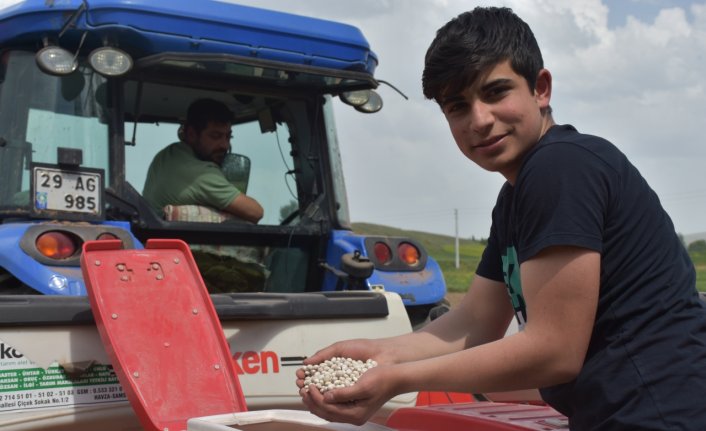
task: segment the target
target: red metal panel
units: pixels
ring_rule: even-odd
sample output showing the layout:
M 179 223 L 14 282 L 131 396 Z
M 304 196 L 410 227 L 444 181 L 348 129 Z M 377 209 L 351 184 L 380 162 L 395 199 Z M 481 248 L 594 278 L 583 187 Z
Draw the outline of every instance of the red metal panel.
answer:
M 121 241 L 94 241 L 85 243 L 81 264 L 91 305 L 99 333 L 126 395 L 145 429 L 158 431 L 186 429 L 186 420 L 191 418 L 246 410 L 246 405 L 218 317 L 187 245 L 180 240 L 149 240 L 145 250 L 121 250 Z
M 440 404 L 467 403 L 476 401 L 472 394 L 468 393 L 450 392 L 419 392 L 417 398 L 416 406 L 426 406 Z
M 386 422 L 386 426 L 402 431 L 456 430 L 473 431 L 529 431 L 538 430 L 543 431 L 568 430 L 568 419 L 550 407 L 546 406 L 523 404 L 484 402 L 474 402 L 463 404 L 434 405 L 426 407 L 405 408 L 399 409 L 392 413 Z

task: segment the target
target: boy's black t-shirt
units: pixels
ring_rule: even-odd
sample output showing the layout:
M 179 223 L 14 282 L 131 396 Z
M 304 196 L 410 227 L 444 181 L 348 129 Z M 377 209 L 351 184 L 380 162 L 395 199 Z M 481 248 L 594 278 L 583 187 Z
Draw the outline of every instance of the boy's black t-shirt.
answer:
M 595 324 L 584 365 L 578 377 L 570 383 L 540 389 L 544 400 L 569 417 L 572 430 L 665 429 L 706 430 L 706 308 L 696 293 L 694 267 L 659 199 L 637 170 L 615 146 L 603 139 L 578 133 L 572 126 L 553 126 L 526 157 L 514 187 L 507 183 L 502 188 L 493 212 L 493 222 L 487 247 L 476 274 L 506 283 L 521 328 L 527 318 L 520 284 L 519 265 L 549 246 L 577 246 L 597 251 L 601 254 L 600 292 Z

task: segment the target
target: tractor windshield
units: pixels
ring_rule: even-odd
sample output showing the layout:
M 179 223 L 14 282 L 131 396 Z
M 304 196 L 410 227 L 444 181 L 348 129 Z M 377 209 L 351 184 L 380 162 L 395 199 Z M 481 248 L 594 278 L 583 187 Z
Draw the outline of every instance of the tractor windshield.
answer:
M 255 120 L 232 125 L 231 153 L 226 159 L 226 163 L 231 160 L 232 169 L 238 178 L 232 181 L 239 190 L 256 199 L 264 209 L 264 217 L 260 221 L 260 225 L 279 225 L 300 207 L 294 168 L 295 161 L 292 156 L 292 148 L 289 131 L 286 125 L 273 123 L 270 131 L 263 133 L 259 122 Z M 179 140 L 180 125 L 163 121 L 135 123 L 126 122 L 125 132 L 126 142 L 126 180 L 138 191 L 143 191 L 148 168 L 155 155 L 169 145 Z M 180 219 L 186 221 L 212 221 L 214 215 L 208 215 L 202 220 L 183 214 L 178 218 L 174 218 L 176 209 L 168 214 L 163 213 L 165 207 L 158 211 L 159 216 L 172 220 Z M 184 208 L 180 211 L 199 211 L 203 214 L 203 209 Z
M 31 191 L 32 167 L 38 164 L 45 167 L 35 180 L 57 189 L 67 188 L 68 181 L 60 181 L 67 178 L 51 175 L 59 169 L 67 167 L 76 171 L 89 169 L 108 184 L 108 173 L 109 153 L 105 79 L 88 67 L 82 64 L 70 75 L 58 77 L 46 74 L 37 67 L 34 52 L 20 51 L 5 51 L 0 54 L 0 185 L 0 215 L 25 215 L 36 207 Z M 59 211 L 50 213 L 52 218 L 61 218 L 61 211 L 86 212 L 90 206 L 102 205 L 100 201 L 87 201 L 88 197 L 80 194 L 67 194 L 62 192 L 55 202 L 50 200 L 50 208 Z M 78 175 L 70 180 L 83 181 Z M 91 213 L 99 212 L 98 208 L 90 208 Z M 68 159 L 63 154 L 71 155 Z

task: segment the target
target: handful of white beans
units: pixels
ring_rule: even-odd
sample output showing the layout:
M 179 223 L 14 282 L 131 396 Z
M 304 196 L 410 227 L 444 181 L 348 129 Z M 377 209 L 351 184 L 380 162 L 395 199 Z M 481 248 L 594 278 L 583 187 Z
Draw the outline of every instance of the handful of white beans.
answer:
M 360 377 L 366 371 L 378 365 L 377 362 L 371 359 L 364 361 L 340 357 L 334 357 L 321 363 L 317 364 L 302 366 L 305 375 L 304 382 L 304 386 L 308 392 L 310 385 L 314 385 L 321 393 L 334 389 L 352 386 Z

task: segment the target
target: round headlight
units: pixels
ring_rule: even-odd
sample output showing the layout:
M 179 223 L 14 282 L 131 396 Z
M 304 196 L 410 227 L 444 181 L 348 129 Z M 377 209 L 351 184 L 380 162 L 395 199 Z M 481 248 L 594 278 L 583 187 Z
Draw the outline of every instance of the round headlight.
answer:
M 59 260 L 73 257 L 79 248 L 78 243 L 80 242 L 73 235 L 67 232 L 59 231 L 48 231 L 38 236 L 35 243 L 37 250 L 43 255 L 49 258 Z
M 355 109 L 360 112 L 367 113 L 373 113 L 377 112 L 381 110 L 383 106 L 383 101 L 380 95 L 374 91 L 369 90 L 369 95 L 368 99 L 365 103 L 361 105 L 355 106 Z
M 420 259 L 420 253 L 418 249 L 413 245 L 407 242 L 403 242 L 399 244 L 397 251 L 401 261 L 410 266 L 415 266 L 419 263 Z
M 379 263 L 384 265 L 389 264 L 392 260 L 392 252 L 389 246 L 382 242 L 376 242 L 374 245 L 374 252 L 375 256 Z
M 360 106 L 368 102 L 370 95 L 370 90 L 357 90 L 355 91 L 345 92 L 340 95 L 341 100 L 345 103 L 352 106 Z
M 36 53 L 36 61 L 41 70 L 47 73 L 55 75 L 67 75 L 76 70 L 78 64 L 72 53 L 62 48 L 55 46 L 47 46 Z
M 95 71 L 106 76 L 119 76 L 125 74 L 132 68 L 133 62 L 131 57 L 125 52 L 119 49 L 111 47 L 102 47 L 91 52 L 88 58 L 89 62 Z

